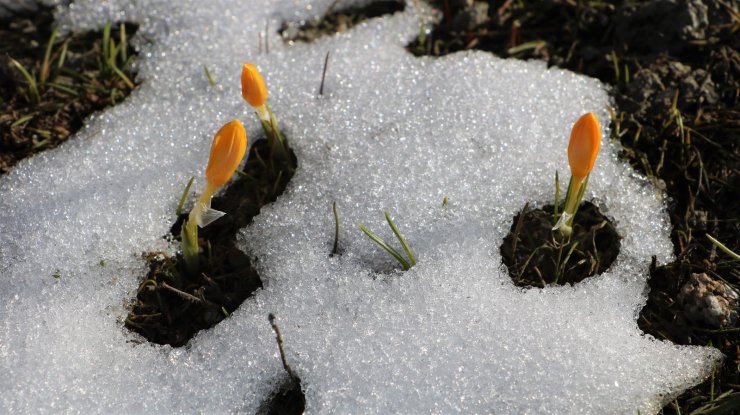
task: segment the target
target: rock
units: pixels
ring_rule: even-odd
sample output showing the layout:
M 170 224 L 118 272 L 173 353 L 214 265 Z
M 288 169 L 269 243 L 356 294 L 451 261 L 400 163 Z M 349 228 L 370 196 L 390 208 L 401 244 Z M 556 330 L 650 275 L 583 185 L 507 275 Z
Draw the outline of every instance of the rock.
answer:
M 682 305 L 684 313 L 689 320 L 716 328 L 732 326 L 738 321 L 738 311 L 732 309 L 738 307 L 740 297 L 737 292 L 724 282 L 712 279 L 705 273 L 693 273 L 682 287 L 678 296 L 679 303 Z

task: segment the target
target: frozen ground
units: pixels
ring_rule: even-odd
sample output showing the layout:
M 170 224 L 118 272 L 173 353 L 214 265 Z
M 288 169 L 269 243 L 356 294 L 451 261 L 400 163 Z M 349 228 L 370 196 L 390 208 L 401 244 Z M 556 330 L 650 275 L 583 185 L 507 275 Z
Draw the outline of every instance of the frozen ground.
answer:
M 586 196 L 608 211 L 623 238 L 620 256 L 607 273 L 572 287 L 523 290 L 512 285 L 497 251 L 515 213 L 528 201 L 542 205 L 552 200 L 554 171 L 567 172 L 565 149 L 571 124 L 585 111 L 594 111 L 606 125 L 608 96 L 597 81 L 534 63 L 501 60 L 484 53 L 462 53 L 435 60 L 410 56 L 403 47 L 418 31 L 419 9 L 409 5 L 405 12 L 365 22 L 348 33 L 322 39 L 312 45 L 283 45 L 272 32 L 270 55 L 258 54 L 258 33 L 266 27 L 321 14 L 332 1 L 80 1 L 59 16 L 71 28 L 101 27 L 107 19 L 140 22 L 140 86 L 125 103 L 92 118 L 74 141 L 26 161 L 0 180 L 0 397 L 0 412 L 156 413 L 161 412 L 253 412 L 285 376 L 266 314 L 275 312 L 284 335 L 289 362 L 302 380 L 309 413 L 652 413 L 668 398 L 706 377 L 720 353 L 708 348 L 676 346 L 642 335 L 635 320 L 645 300 L 647 270 L 652 254 L 665 263 L 671 256 L 669 229 L 658 192 L 616 158 L 617 146 L 605 140 Z M 242 232 L 242 247 L 256 258 L 265 287 L 226 320 L 179 349 L 151 345 L 122 328 L 126 307 L 146 269 L 141 251 L 178 249 L 162 240 L 173 220 L 178 197 L 191 174 L 201 177 L 214 131 L 234 117 L 245 121 L 251 138 L 259 135 L 259 124 L 241 99 L 238 80 L 243 61 L 255 61 L 267 79 L 272 104 L 298 156 L 299 168 L 285 194 Z M 418 265 L 406 273 L 395 272 L 390 258 L 356 229 L 361 222 L 390 240 L 381 210 L 389 210 L 419 258 Z M 333 235 L 332 201 L 337 201 L 342 221 L 341 256 L 329 257 Z M 316 98 L 325 51 L 332 51 L 324 97 Z M 209 87 L 202 65 L 207 63 L 218 85 Z

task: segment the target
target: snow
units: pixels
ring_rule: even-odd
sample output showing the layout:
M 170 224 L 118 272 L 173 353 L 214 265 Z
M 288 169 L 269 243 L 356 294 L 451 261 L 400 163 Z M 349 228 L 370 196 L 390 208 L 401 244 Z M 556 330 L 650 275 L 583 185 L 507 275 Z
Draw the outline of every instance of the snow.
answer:
M 319 16 L 333 1 L 110 1 L 81 0 L 60 8 L 59 18 L 67 28 L 100 28 L 107 19 L 139 22 L 139 87 L 124 103 L 91 117 L 73 141 L 25 161 L 0 180 L 0 385 L 0 412 L 165 413 L 253 413 L 286 377 L 266 315 L 274 313 L 282 331 L 289 362 L 302 381 L 309 413 L 655 413 L 667 399 L 705 378 L 721 355 L 712 348 L 677 346 L 642 334 L 635 321 L 645 301 L 649 260 L 671 261 L 670 228 L 661 194 L 617 157 L 618 145 L 605 138 L 586 196 L 612 217 L 623 239 L 620 255 L 608 272 L 575 285 L 526 290 L 513 286 L 498 251 L 515 213 L 528 201 L 541 206 L 552 200 L 554 171 L 567 172 L 566 147 L 571 124 L 582 114 L 592 110 L 608 126 L 608 94 L 598 81 L 537 63 L 498 59 L 486 53 L 466 52 L 437 59 L 412 57 L 403 47 L 417 34 L 423 7 L 410 3 L 403 12 L 366 21 L 348 32 L 305 44 L 284 45 L 275 32 L 281 23 Z M 240 234 L 240 247 L 255 259 L 264 287 L 218 326 L 200 333 L 184 348 L 153 345 L 122 327 L 129 302 L 145 272 L 144 251 L 179 249 L 162 238 L 171 226 L 182 189 L 191 175 L 202 177 L 213 133 L 233 117 L 244 121 L 250 138 L 259 136 L 259 123 L 240 96 L 239 74 L 244 61 L 255 62 L 267 80 L 271 104 L 298 158 L 298 169 L 284 194 Z M 392 259 L 358 230 L 359 222 L 392 241 L 382 210 L 388 209 L 417 256 L 418 264 L 407 272 L 399 272 Z M 334 227 L 331 205 L 336 201 L 341 219 L 340 256 L 330 256 Z M 331 51 L 324 96 L 317 97 L 325 51 Z M 259 34 L 269 22 L 270 53 L 258 53 Z M 202 65 L 207 64 L 218 85 L 209 87 Z

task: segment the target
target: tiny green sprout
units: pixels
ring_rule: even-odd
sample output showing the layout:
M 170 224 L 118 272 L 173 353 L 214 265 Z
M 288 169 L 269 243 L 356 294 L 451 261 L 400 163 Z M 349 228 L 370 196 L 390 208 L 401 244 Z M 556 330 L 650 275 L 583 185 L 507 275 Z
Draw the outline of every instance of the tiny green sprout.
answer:
M 106 265 L 106 263 L 104 259 L 101 259 L 99 262 L 99 266 L 101 267 L 105 267 Z
M 391 218 L 387 211 L 383 211 L 387 221 L 394 234 L 401 244 L 408 258 L 408 260 L 376 234 L 371 231 L 362 224 L 359 225 L 360 229 L 374 242 L 384 249 L 400 263 L 405 270 L 408 270 L 416 264 L 416 260 L 406 241 Z
M 56 269 L 54 273 L 53 272 L 52 277 L 58 280 L 59 279 L 61 279 L 61 271 L 58 269 Z
M 215 135 L 212 143 L 210 155 L 206 171 L 206 187 L 199 199 L 195 204 L 181 230 L 182 252 L 187 270 L 190 275 L 197 275 L 199 271 L 199 254 L 198 227 L 204 227 L 226 214 L 210 207 L 212 197 L 215 192 L 229 181 L 243 158 L 247 145 L 246 131 L 240 121 L 232 120 L 221 128 Z
M 448 203 L 448 197 L 446 196 L 444 196 L 442 202 L 442 208 L 447 207 Z
M 41 69 L 39 76 L 39 80 L 42 85 L 47 81 L 50 71 L 51 63 L 51 51 L 55 40 L 58 33 L 58 27 L 55 27 L 52 32 L 46 46 L 44 57 L 42 62 Z
M 209 82 L 210 87 L 214 87 L 215 86 L 215 82 L 207 65 L 205 63 L 203 66 L 205 74 Z
M 183 208 L 184 205 L 188 195 L 189 195 L 191 187 L 195 178 L 195 176 L 191 176 L 191 177 L 186 186 L 183 192 L 178 205 L 176 209 L 176 216 L 178 216 L 182 214 Z
M 21 73 L 25 79 L 28 85 L 29 97 L 30 102 L 34 104 L 39 103 L 41 99 L 38 86 L 35 77 L 19 62 L 13 58 L 9 58 L 9 60 Z
M 590 112 L 581 117 L 574 125 L 572 129 L 568 149 L 568 158 L 571 171 L 571 177 L 566 195 L 565 204 L 561 215 L 553 228 L 559 231 L 561 235 L 567 238 L 571 236 L 573 219 L 584 195 L 590 173 L 594 165 L 599 150 L 601 137 L 598 119 Z M 556 184 L 556 192 L 559 198 L 559 184 Z

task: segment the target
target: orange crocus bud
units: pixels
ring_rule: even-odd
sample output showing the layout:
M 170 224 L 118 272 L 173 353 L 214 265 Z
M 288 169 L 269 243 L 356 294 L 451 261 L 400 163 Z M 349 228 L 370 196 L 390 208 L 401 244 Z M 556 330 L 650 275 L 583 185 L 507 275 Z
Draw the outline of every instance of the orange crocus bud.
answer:
M 568 158 L 571 172 L 575 179 L 579 182 L 590 173 L 594 165 L 600 146 L 601 134 L 598 119 L 591 111 L 581 117 L 572 127 L 568 149 Z
M 206 177 L 209 185 L 216 188 L 223 186 L 229 180 L 240 163 L 245 153 L 247 145 L 247 139 L 246 132 L 241 122 L 237 120 L 232 120 L 223 126 L 215 135 L 212 143 L 209 161 L 206 170 Z
M 254 65 L 250 63 L 245 63 L 242 68 L 241 81 L 243 98 L 252 106 L 256 108 L 262 107 L 265 103 L 268 95 L 264 79 Z

